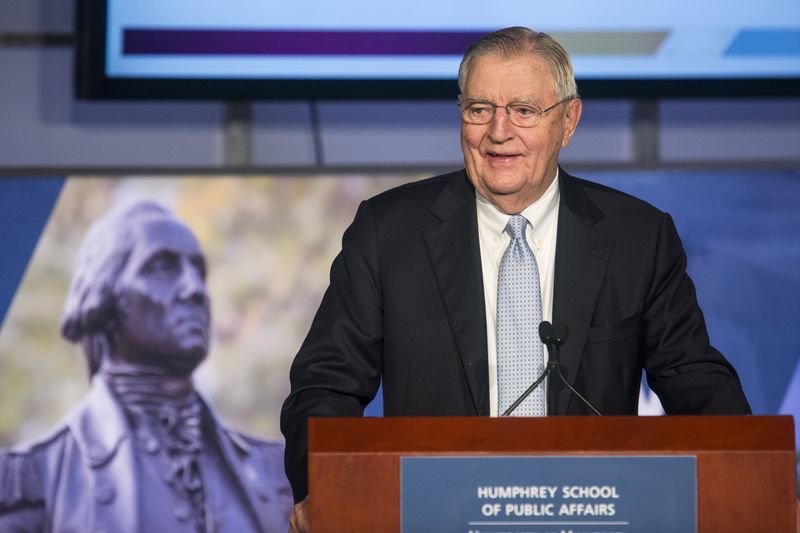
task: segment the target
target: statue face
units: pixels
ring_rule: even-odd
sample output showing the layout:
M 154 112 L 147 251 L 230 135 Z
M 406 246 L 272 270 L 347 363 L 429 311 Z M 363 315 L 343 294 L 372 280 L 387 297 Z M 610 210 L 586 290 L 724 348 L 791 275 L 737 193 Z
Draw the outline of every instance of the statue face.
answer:
M 173 219 L 164 216 L 144 220 L 132 229 L 135 241 L 126 265 L 116 283 L 117 305 L 120 317 L 119 326 L 116 332 L 112 360 L 159 366 L 178 373 L 190 373 L 205 357 L 209 349 L 210 307 L 205 285 L 205 259 L 194 236 L 184 225 Z

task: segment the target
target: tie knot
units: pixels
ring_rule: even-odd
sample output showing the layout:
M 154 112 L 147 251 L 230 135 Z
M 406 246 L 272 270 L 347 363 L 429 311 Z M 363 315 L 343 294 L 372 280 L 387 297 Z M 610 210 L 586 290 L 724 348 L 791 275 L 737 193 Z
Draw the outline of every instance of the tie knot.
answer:
M 521 215 L 512 215 L 509 220 L 505 229 L 509 234 L 512 240 L 521 239 L 524 241 L 525 237 L 525 230 L 528 223 L 527 219 Z

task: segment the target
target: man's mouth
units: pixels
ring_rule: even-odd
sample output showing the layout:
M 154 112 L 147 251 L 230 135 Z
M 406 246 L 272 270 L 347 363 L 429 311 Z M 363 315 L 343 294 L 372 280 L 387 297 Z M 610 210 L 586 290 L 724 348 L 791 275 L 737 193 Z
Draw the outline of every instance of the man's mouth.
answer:
M 186 330 L 200 330 L 205 331 L 209 328 L 210 322 L 210 317 L 209 313 L 199 310 L 185 310 L 184 312 L 175 315 L 174 323 L 176 327 L 183 328 Z
M 495 162 L 510 162 L 515 158 L 519 156 L 519 154 L 513 153 L 507 153 L 491 151 L 486 152 L 486 156 L 490 161 Z

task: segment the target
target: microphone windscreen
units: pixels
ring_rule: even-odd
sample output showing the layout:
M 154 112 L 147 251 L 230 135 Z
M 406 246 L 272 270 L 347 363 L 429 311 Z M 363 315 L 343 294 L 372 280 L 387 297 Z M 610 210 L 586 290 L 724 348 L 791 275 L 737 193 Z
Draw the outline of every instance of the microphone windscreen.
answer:
M 539 335 L 541 340 L 544 344 L 548 344 L 552 342 L 553 336 L 553 327 L 551 323 L 547 321 L 542 321 L 539 326 Z

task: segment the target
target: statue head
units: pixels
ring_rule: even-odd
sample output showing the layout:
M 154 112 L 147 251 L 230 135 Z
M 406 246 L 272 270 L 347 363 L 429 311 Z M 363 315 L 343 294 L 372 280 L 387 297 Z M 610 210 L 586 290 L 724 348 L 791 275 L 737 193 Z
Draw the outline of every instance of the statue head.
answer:
M 151 202 L 142 202 L 104 216 L 91 226 L 79 250 L 74 276 L 68 293 L 61 325 L 62 336 L 73 342 L 81 342 L 86 355 L 90 374 L 94 374 L 101 366 L 122 363 L 159 367 L 178 375 L 189 375 L 205 357 L 209 349 L 210 305 L 205 284 L 206 265 L 202 251 L 192 232 L 167 209 Z

